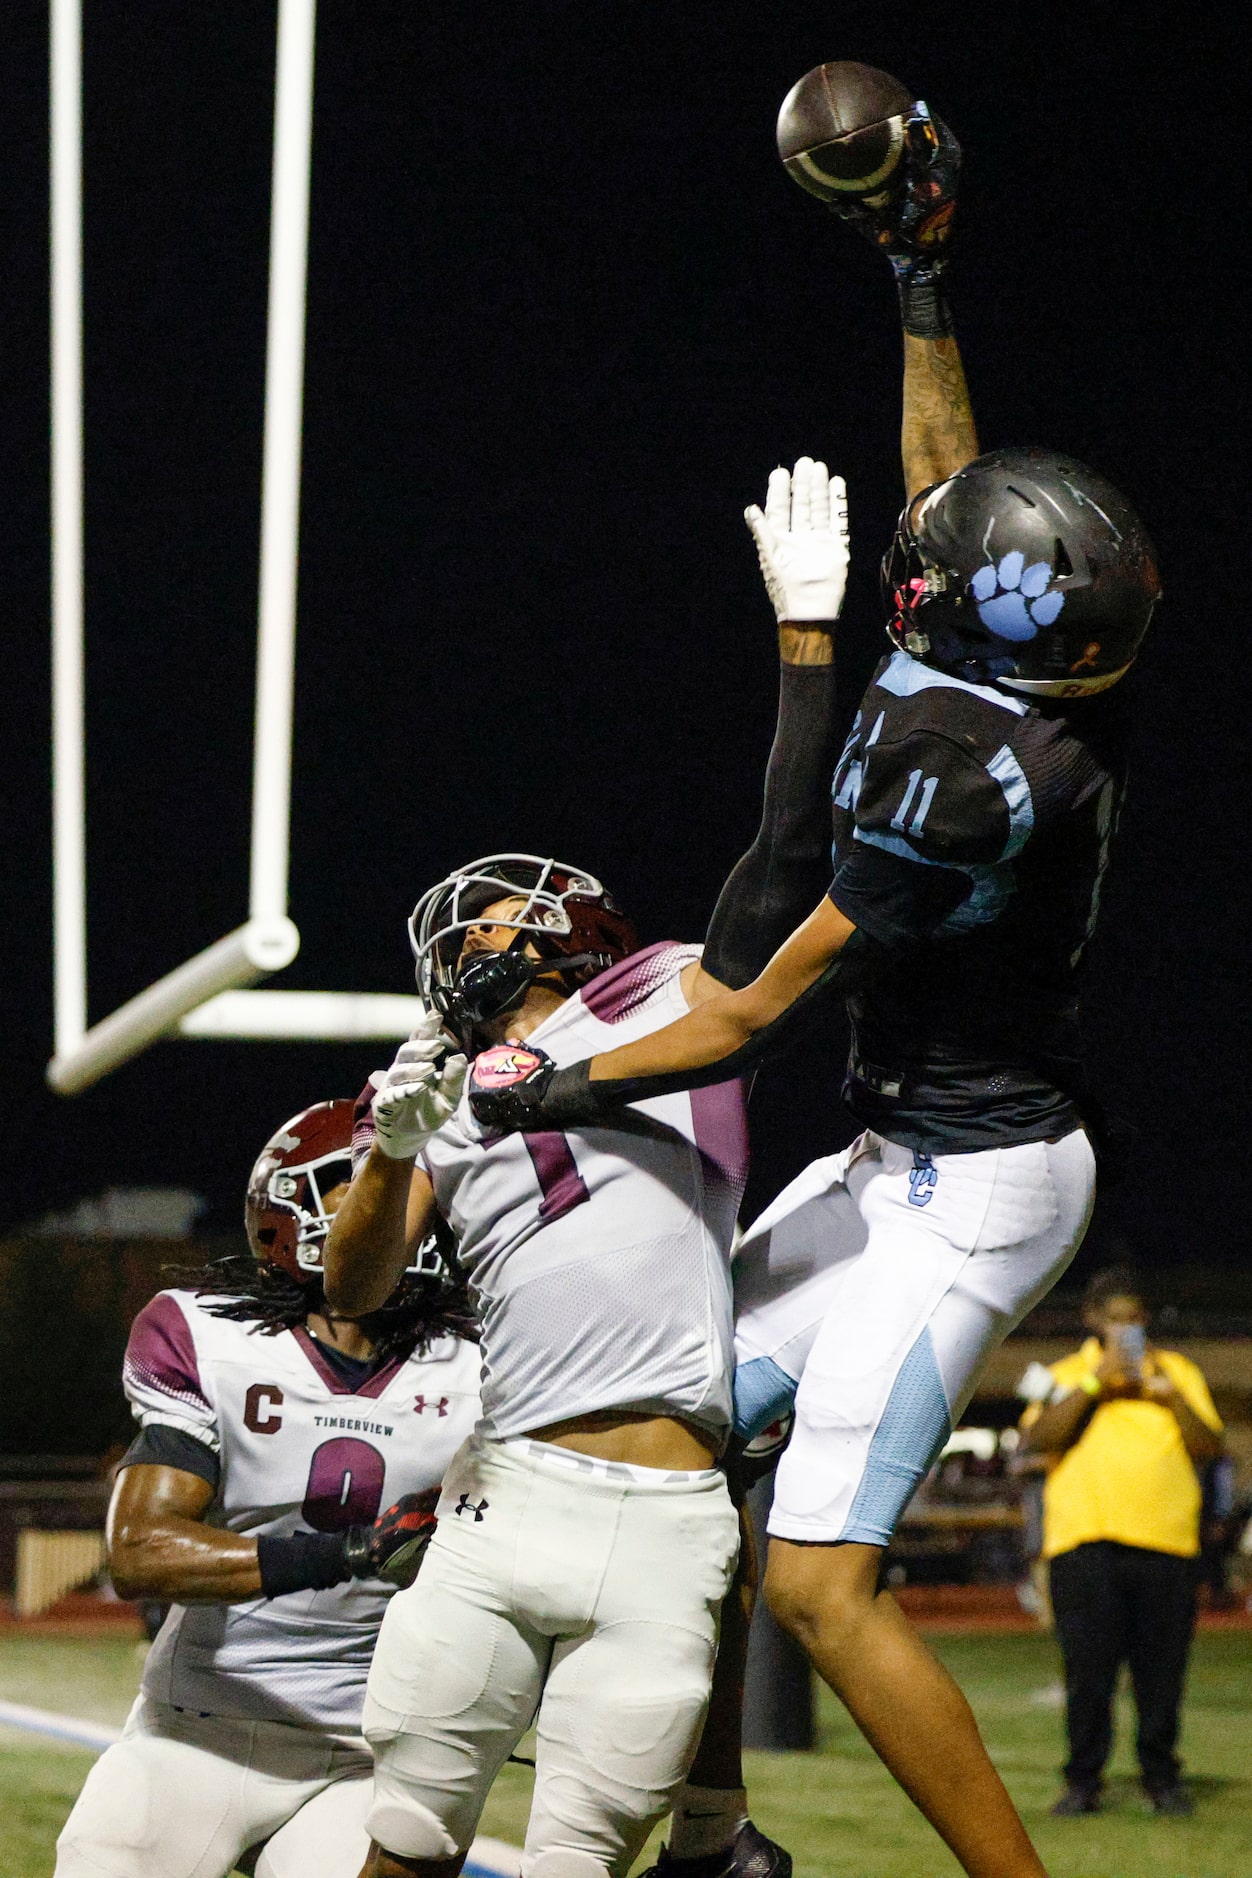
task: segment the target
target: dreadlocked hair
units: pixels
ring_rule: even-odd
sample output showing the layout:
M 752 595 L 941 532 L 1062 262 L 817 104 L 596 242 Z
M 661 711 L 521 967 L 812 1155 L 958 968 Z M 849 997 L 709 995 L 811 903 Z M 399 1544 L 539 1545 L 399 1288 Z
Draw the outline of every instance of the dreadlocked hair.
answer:
M 167 1267 L 162 1274 L 168 1281 L 219 1301 L 209 1307 L 209 1315 L 253 1325 L 253 1333 L 271 1337 L 303 1325 L 309 1314 L 326 1306 L 320 1276 L 301 1285 L 279 1266 L 257 1263 L 250 1251 L 236 1251 L 192 1268 Z M 378 1362 L 425 1353 L 433 1342 L 448 1335 L 477 1342 L 481 1331 L 465 1277 L 451 1249 L 450 1240 L 438 1234 L 447 1272 L 442 1275 L 406 1273 L 383 1307 L 356 1320 L 373 1345 Z

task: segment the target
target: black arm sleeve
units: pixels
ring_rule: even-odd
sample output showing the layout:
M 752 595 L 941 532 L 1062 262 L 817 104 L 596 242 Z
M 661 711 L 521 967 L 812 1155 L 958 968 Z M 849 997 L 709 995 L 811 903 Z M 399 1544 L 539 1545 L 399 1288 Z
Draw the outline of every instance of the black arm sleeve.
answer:
M 830 783 L 837 754 L 834 744 L 835 666 L 795 666 L 785 663 L 781 666 L 778 723 L 766 773 L 762 820 L 753 844 L 737 863 L 719 897 L 707 933 L 702 967 L 715 979 L 735 990 L 751 983 L 784 940 L 818 903 L 828 881 L 831 840 Z
M 347 1532 L 325 1533 L 300 1530 L 288 1536 L 263 1534 L 258 1537 L 257 1548 L 263 1595 L 272 1598 L 307 1589 L 326 1589 L 345 1581 L 352 1575 L 346 1556 Z
M 878 978 L 893 955 L 855 931 L 817 981 L 776 1018 L 731 1054 L 704 1067 L 657 1074 L 590 1082 L 590 1058 L 555 1071 L 548 1083 L 537 1112 L 525 1125 L 561 1128 L 592 1123 L 625 1104 L 729 1081 L 753 1072 L 763 1060 L 787 1045 L 799 1026 L 834 997 L 845 997 Z
M 197 1476 L 216 1489 L 220 1474 L 219 1457 L 202 1442 L 184 1430 L 160 1423 L 150 1423 L 137 1435 L 121 1461 L 119 1469 L 137 1465 L 158 1465 L 171 1467 Z

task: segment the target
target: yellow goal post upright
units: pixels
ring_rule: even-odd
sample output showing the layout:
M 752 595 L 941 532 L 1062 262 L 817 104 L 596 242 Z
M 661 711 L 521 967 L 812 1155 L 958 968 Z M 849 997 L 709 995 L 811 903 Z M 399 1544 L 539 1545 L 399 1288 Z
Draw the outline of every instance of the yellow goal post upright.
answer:
M 249 903 L 244 923 L 88 1027 L 86 909 L 83 495 L 82 0 L 50 0 L 53 873 L 54 1049 L 46 1079 L 60 1095 L 77 1095 L 162 1037 L 348 1041 L 396 1039 L 408 1034 L 421 1007 L 414 996 L 253 988 L 294 960 L 301 938 L 288 913 L 289 839 L 307 258 L 316 0 L 278 0 L 264 421 Z

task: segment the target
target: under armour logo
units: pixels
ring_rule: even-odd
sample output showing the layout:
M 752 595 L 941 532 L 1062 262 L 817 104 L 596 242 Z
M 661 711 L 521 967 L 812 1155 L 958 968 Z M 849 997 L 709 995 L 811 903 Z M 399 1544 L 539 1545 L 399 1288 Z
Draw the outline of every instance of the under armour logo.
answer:
M 436 1411 L 437 1415 L 442 1418 L 448 1414 L 449 1398 L 443 1396 L 436 1402 L 430 1401 L 429 1406 Z M 428 1405 L 428 1401 L 424 1394 L 420 1394 L 415 1397 L 414 1409 L 416 1413 L 420 1414 L 424 1413 Z
M 938 1173 L 929 1154 L 915 1150 L 913 1154 L 913 1168 L 909 1175 L 910 1192 L 908 1198 L 911 1205 L 923 1207 L 931 1203 L 938 1180 Z
M 483 1515 L 489 1504 L 485 1499 L 476 1505 L 471 1502 L 467 1493 L 461 1495 L 458 1503 L 454 1510 L 456 1515 L 469 1511 L 473 1513 L 475 1523 L 482 1523 Z

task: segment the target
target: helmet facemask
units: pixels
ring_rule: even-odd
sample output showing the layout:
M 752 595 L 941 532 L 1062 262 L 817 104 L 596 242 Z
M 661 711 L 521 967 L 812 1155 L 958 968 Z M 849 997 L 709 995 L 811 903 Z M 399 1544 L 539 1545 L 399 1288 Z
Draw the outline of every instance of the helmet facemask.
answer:
M 881 565 L 881 588 L 887 615 L 887 633 L 893 643 L 917 659 L 942 667 L 960 667 L 978 654 L 962 629 L 969 609 L 963 581 L 958 571 L 943 564 L 928 548 L 916 531 L 928 499 L 945 485 L 939 484 L 926 488 L 913 498 L 901 515 L 894 536 Z
M 327 1211 L 326 1201 L 335 1189 L 350 1182 L 352 1175 L 351 1147 L 347 1151 L 338 1149 L 300 1167 L 275 1166 L 265 1183 L 265 1198 L 272 1211 L 292 1214 L 295 1222 L 295 1259 L 302 1272 L 314 1273 L 322 1270 L 324 1243 L 333 1218 L 333 1210 Z
M 469 864 L 425 893 L 408 922 L 419 991 L 425 1001 L 440 1013 L 468 1053 L 476 1047 L 475 1031 L 521 1007 L 532 983 L 548 980 L 567 994 L 636 948 L 634 934 L 596 877 L 548 858 L 521 854 L 497 854 Z M 463 957 L 466 935 L 483 922 L 487 909 L 506 901 L 521 902 L 509 915 L 491 918 L 489 924 L 515 934 L 507 948 Z
M 304 1287 L 319 1281 L 323 1268 L 324 1245 L 336 1210 L 329 1203 L 336 1190 L 352 1181 L 353 1102 L 344 1099 L 316 1104 L 292 1118 L 271 1138 L 251 1171 L 245 1199 L 245 1226 L 253 1254 L 259 1265 L 278 1268 Z M 439 1275 L 446 1267 L 433 1238 L 423 1243 L 407 1270 L 410 1274 Z

